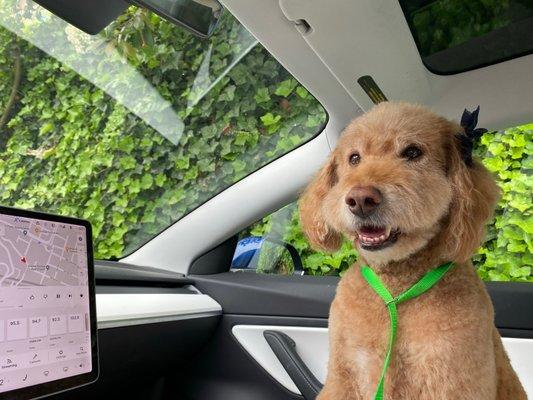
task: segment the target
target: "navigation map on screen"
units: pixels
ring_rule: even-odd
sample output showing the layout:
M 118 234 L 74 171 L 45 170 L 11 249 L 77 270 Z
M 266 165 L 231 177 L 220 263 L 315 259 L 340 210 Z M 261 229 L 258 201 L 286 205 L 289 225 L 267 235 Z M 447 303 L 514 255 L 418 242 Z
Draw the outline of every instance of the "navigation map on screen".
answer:
M 87 232 L 84 226 L 28 218 L 0 213 L 0 392 L 21 388 L 85 373 L 92 371 L 89 289 L 88 281 Z

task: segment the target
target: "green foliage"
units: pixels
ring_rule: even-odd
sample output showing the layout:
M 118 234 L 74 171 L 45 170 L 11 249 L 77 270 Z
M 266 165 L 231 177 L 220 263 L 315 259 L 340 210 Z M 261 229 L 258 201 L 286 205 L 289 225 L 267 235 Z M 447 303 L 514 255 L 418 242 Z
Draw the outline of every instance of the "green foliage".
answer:
M 532 202 L 533 184 L 533 123 L 519 127 L 508 129 L 502 133 L 490 133 L 483 136 L 477 150 L 485 166 L 495 174 L 502 192 L 502 196 L 495 214 L 494 222 L 488 226 L 487 240 L 474 259 L 481 277 L 486 280 L 507 281 L 533 281 L 533 206 Z
M 533 206 L 532 202 L 533 184 L 533 123 L 506 130 L 500 133 L 488 133 L 483 136 L 475 151 L 486 167 L 494 174 L 503 193 L 495 213 L 494 219 L 489 225 L 487 231 L 487 239 L 473 260 L 482 279 L 492 281 L 533 281 Z M 251 235 L 258 236 L 273 235 L 293 245 L 301 255 L 304 268 L 309 275 L 333 275 L 342 274 L 357 258 L 357 253 L 352 244 L 345 241 L 337 253 L 329 254 L 312 250 L 304 236 L 299 223 L 297 205 L 293 203 L 263 219 L 241 234 L 243 236 Z
M 0 0 L 0 24 L 16 31 L 20 37 L 0 27 L 0 114 L 12 83 L 12 53 L 23 54 L 23 76 L 18 99 L 0 136 L 0 204 L 77 216 L 90 220 L 94 228 L 96 257 L 105 259 L 122 257 L 228 186 L 307 140 L 319 131 L 326 118 L 323 108 L 255 40 L 228 12 L 211 40 L 202 40 L 148 12 L 132 7 L 97 38 L 86 35 L 34 5 L 11 0 Z
M 509 0 L 437 0 L 417 10 L 419 2 L 409 2 L 414 8 L 412 18 L 415 36 L 420 47 L 420 51 L 423 56 L 431 55 L 437 52 L 460 44 L 470 39 L 487 33 L 507 25 L 509 21 L 508 13 L 509 7 Z

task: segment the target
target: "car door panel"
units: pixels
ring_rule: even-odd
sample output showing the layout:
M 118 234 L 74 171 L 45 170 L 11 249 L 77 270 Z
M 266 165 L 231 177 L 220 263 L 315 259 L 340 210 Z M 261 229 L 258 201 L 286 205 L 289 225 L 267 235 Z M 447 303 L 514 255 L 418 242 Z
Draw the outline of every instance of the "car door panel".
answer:
M 332 276 L 291 276 L 269 275 L 246 272 L 226 272 L 212 275 L 194 275 L 189 277 L 195 282 L 195 286 L 203 293 L 211 295 L 222 307 L 225 313 L 290 316 L 303 317 L 328 318 L 330 305 L 335 295 L 335 291 L 340 278 Z M 533 285 L 528 283 L 512 282 L 487 282 L 486 287 L 492 299 L 495 311 L 495 324 L 505 336 L 528 337 L 533 339 Z
M 234 325 L 232 332 L 239 342 L 258 363 L 277 381 L 293 393 L 300 393 L 264 339 L 263 333 L 268 330 L 283 332 L 292 338 L 297 343 L 297 351 L 299 355 L 314 375 L 321 383 L 325 382 L 329 352 L 328 329 L 324 328 L 264 325 Z M 533 339 L 503 337 L 503 342 L 512 364 L 529 396 L 533 396 L 533 364 L 530 359 L 533 354 Z
M 263 316 L 236 314 L 223 314 L 214 334 L 207 344 L 189 365 L 187 375 L 180 377 L 187 385 L 176 385 L 182 388 L 188 399 L 231 400 L 303 400 L 302 396 L 287 389 L 268 373 L 253 356 L 251 356 L 232 333 L 233 327 L 242 325 L 315 327 L 323 328 L 327 327 L 327 319 L 314 318 Z M 171 393 L 179 389 L 170 388 Z
M 296 350 L 303 362 L 318 381 L 324 383 L 326 378 L 328 353 L 329 345 L 327 328 L 292 326 L 266 325 L 234 325 L 232 329 L 232 333 L 239 343 L 261 366 L 266 371 L 279 383 L 292 392 L 297 394 L 301 394 L 299 390 L 265 339 L 264 332 L 269 331 L 281 332 L 289 336 L 296 344 Z

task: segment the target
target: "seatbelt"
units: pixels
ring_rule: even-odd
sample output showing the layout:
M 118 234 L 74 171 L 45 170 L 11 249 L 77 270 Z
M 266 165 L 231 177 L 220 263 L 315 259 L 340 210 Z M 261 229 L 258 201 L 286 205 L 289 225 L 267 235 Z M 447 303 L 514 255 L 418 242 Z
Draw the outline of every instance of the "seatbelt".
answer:
M 398 313 L 397 312 L 397 305 L 420 295 L 426 292 L 438 282 L 448 271 L 453 266 L 453 262 L 447 262 L 426 273 L 420 280 L 404 292 L 396 297 L 393 297 L 377 275 L 369 266 L 361 266 L 361 274 L 370 286 L 384 302 L 389 312 L 390 326 L 388 348 L 384 362 L 379 382 L 375 393 L 374 400 L 383 400 L 384 380 L 389 364 L 394 343 L 396 337 Z

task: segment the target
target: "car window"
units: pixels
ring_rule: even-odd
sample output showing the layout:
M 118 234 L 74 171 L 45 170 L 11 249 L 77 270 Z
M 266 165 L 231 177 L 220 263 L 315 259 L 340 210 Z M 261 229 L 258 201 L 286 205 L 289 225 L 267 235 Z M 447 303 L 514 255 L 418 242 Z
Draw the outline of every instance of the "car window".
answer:
M 475 151 L 485 165 L 495 176 L 502 192 L 502 197 L 496 209 L 495 216 L 488 226 L 486 240 L 473 260 L 480 277 L 487 281 L 524 281 L 533 282 L 533 206 L 532 202 L 533 184 L 533 124 L 528 124 L 498 132 L 484 134 Z M 349 242 L 345 241 L 337 253 L 329 254 L 312 250 L 301 229 L 299 222 L 297 203 L 291 203 L 250 226 L 239 234 L 239 240 L 231 269 L 266 273 L 289 274 L 298 273 L 290 256 L 278 243 L 281 241 L 293 246 L 300 255 L 303 272 L 312 275 L 340 275 L 357 260 L 357 252 Z
M 529 0 L 430 0 L 399 0 L 423 61 L 430 70 L 437 73 L 446 74 L 461 72 L 531 53 L 533 49 L 533 36 L 530 32 L 533 28 L 533 3 Z
M 227 10 L 210 40 L 203 40 L 147 11 L 132 6 L 98 36 L 91 36 L 73 27 L 30 0 L 0 0 L 0 204 L 80 217 L 92 221 L 95 237 L 95 257 L 114 260 L 130 253 L 186 214 L 240 179 L 305 142 L 321 131 L 327 117 L 323 108 L 257 41 Z

